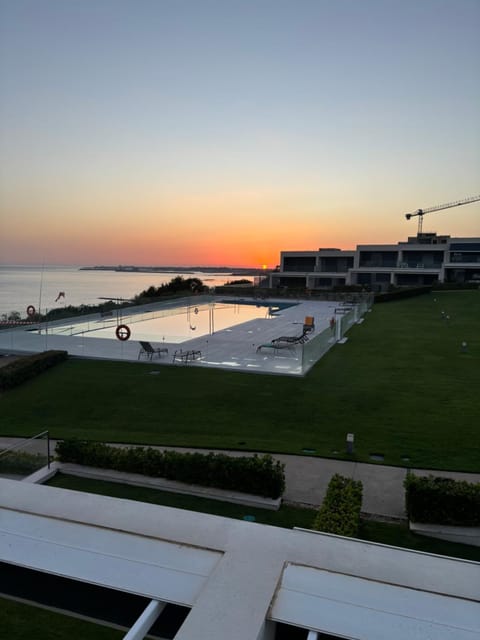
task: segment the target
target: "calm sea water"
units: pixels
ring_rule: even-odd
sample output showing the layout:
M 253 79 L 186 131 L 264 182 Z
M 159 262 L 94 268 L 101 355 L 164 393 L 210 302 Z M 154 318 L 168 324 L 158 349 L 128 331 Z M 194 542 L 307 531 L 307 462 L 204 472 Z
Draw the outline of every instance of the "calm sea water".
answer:
M 77 266 L 18 266 L 0 265 L 0 314 L 18 311 L 24 318 L 28 306 L 32 305 L 43 312 L 58 307 L 100 304 L 102 297 L 112 297 L 129 299 L 151 286 L 160 286 L 178 275 L 185 277 L 199 277 L 206 286 L 219 286 L 234 278 L 230 273 L 146 273 L 82 270 Z M 56 301 L 59 292 L 64 292 L 65 296 Z

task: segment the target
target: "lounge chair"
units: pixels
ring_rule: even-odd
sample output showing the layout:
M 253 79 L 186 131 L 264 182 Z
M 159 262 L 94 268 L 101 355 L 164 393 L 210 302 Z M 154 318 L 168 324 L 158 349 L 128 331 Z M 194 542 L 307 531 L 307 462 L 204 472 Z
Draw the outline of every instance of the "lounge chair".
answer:
M 302 344 L 308 341 L 307 331 L 304 330 L 302 334 L 298 336 L 281 336 L 277 338 L 272 340 L 272 343 L 280 343 L 284 342 L 292 344 Z
M 168 348 L 164 347 L 158 348 L 154 348 L 149 342 L 143 341 L 139 341 L 141 348 L 138 355 L 138 360 L 143 356 L 148 359 L 152 360 L 155 355 L 161 358 L 161 354 L 164 353 L 168 354 Z
M 274 351 L 284 349 L 290 349 L 290 350 L 295 348 L 295 344 L 290 342 L 280 343 L 282 342 L 272 341 L 271 343 L 267 343 L 259 345 L 256 350 L 257 353 L 261 351 L 261 350 L 265 348 L 274 349 Z

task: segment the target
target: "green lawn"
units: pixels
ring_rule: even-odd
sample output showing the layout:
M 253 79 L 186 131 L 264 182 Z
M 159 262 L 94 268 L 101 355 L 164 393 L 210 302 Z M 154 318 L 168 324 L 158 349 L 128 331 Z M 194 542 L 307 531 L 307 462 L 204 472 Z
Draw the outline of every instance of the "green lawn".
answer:
M 242 519 L 245 516 L 254 516 L 256 522 L 264 524 L 289 528 L 296 526 L 310 528 L 316 511 L 311 509 L 284 505 L 277 511 L 252 507 L 182 494 L 178 494 L 149 488 L 126 485 L 118 483 L 76 477 L 61 473 L 57 473 L 47 484 L 52 486 L 150 503 L 238 519 Z
M 51 486 L 162 505 L 242 520 L 246 516 L 254 516 L 257 523 L 288 528 L 298 527 L 311 529 L 317 510 L 284 505 L 277 511 L 256 508 L 208 499 L 116 483 L 81 478 L 59 473 L 47 483 Z M 472 560 L 480 562 L 480 548 L 447 542 L 410 533 L 407 524 L 391 524 L 364 520 L 362 522 L 359 534 L 360 539 L 433 553 Z
M 0 598 L 0 621 L 1 637 L 19 640 L 62 640 L 84 638 L 92 640 L 120 640 L 125 636 L 125 632 L 88 622 L 80 619 L 41 608 L 14 601 L 4 598 Z
M 303 379 L 156 364 L 71 360 L 43 374 L 39 378 L 1 395 L 2 435 L 30 436 L 47 428 L 52 438 L 75 437 L 105 441 L 296 453 L 308 448 L 320 456 L 345 457 L 345 436 L 352 431 L 355 435 L 355 460 L 369 461 L 371 453 L 383 453 L 385 464 L 471 471 L 480 471 L 480 441 L 478 437 L 480 372 L 480 291 L 435 293 L 397 302 L 376 304 L 363 323 L 350 329 L 348 342 L 331 350 Z M 460 346 L 464 340 L 468 345 L 465 353 Z M 149 375 L 152 370 L 160 371 L 160 375 Z M 442 320 L 441 311 L 451 318 Z

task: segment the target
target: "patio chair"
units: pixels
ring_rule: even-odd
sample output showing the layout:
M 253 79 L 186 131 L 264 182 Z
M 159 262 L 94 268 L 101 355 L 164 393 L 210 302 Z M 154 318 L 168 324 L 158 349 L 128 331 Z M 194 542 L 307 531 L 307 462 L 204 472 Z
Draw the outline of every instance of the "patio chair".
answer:
M 303 327 L 304 334 L 308 332 L 313 331 L 315 330 L 314 317 L 312 316 L 306 316 L 305 319 Z
M 161 358 L 161 354 L 164 353 L 168 354 L 168 348 L 164 347 L 158 348 L 154 348 L 149 342 L 143 341 L 139 341 L 141 347 L 138 356 L 138 360 L 143 356 L 148 359 L 152 360 L 155 355 Z

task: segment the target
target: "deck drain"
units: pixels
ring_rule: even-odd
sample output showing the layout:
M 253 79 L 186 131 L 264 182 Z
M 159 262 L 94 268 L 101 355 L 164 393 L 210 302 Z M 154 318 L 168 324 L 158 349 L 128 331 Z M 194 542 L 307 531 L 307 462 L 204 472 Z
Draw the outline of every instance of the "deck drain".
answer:
M 308 448 L 303 448 L 302 451 L 304 453 L 316 453 L 316 449 Z
M 160 374 L 160 371 L 156 370 L 152 370 L 154 371 L 150 371 L 149 374 L 152 375 L 156 375 Z
M 239 445 L 244 445 L 248 444 L 244 441 L 240 441 L 236 443 Z
M 402 456 L 401 459 L 403 462 L 408 462 L 410 461 L 410 457 L 408 456 Z
M 378 453 L 371 453 L 369 456 L 371 460 L 378 461 L 384 461 L 384 454 Z

